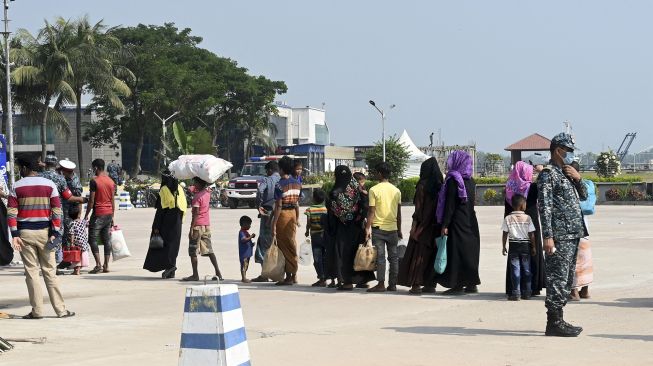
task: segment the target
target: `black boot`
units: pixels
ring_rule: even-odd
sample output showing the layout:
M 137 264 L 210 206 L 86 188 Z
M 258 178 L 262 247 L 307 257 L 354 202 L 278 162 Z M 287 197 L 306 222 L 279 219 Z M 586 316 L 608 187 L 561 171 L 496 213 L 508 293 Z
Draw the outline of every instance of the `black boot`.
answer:
M 579 333 L 566 326 L 563 322 L 559 312 L 554 310 L 549 310 L 547 313 L 547 323 L 545 335 L 547 336 L 564 337 L 578 337 Z
M 564 320 L 564 313 L 563 309 L 558 310 L 558 311 L 560 318 L 561 321 L 565 327 L 567 327 L 573 331 L 578 333 L 579 335 L 583 330 L 583 328 L 581 327 L 574 326 Z

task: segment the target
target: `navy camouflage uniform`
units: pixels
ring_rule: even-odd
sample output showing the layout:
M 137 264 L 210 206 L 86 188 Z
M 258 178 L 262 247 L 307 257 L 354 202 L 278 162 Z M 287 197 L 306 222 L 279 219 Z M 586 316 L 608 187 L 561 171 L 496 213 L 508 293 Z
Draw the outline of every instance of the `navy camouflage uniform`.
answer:
M 255 251 L 255 262 L 262 264 L 266 254 L 272 243 L 272 219 L 274 206 L 275 202 L 274 197 L 274 188 L 280 179 L 279 173 L 275 172 L 271 176 L 267 176 L 258 184 L 257 197 L 257 206 L 264 209 L 268 212 L 268 216 L 260 215 L 260 226 L 259 235 Z
M 540 215 L 542 235 L 544 239 L 553 238 L 556 251 L 550 255 L 546 254 L 545 268 L 546 284 L 547 288 L 545 305 L 548 310 L 554 311 L 561 310 L 566 304 L 570 294 L 574 278 L 579 240 L 587 234 L 580 205 L 580 201 L 587 199 L 588 195 L 586 187 L 581 181 L 575 182 L 565 176 L 563 170 L 559 167 L 552 165 L 546 167 L 539 175 L 537 180 L 538 192 L 538 206 Z M 562 141 L 555 139 L 561 136 L 556 136 L 553 141 L 573 149 L 573 138 L 565 134 Z

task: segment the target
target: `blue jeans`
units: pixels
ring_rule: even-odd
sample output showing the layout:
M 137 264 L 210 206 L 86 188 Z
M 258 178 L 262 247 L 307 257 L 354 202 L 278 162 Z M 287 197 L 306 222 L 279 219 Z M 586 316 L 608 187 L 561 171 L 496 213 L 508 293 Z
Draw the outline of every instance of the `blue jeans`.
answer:
M 324 243 L 324 233 L 320 232 L 320 233 L 311 234 L 311 244 L 313 256 L 314 263 L 314 267 L 316 271 L 317 276 L 319 280 L 326 280 L 326 272 L 325 268 L 326 256 L 326 249 Z
M 530 243 L 514 242 L 510 242 L 509 248 L 508 259 L 511 270 L 510 274 L 513 291 L 512 295 L 517 296 L 526 296 L 530 297 L 532 293 L 531 289 L 532 275 L 530 268 L 530 263 L 531 259 L 530 252 Z

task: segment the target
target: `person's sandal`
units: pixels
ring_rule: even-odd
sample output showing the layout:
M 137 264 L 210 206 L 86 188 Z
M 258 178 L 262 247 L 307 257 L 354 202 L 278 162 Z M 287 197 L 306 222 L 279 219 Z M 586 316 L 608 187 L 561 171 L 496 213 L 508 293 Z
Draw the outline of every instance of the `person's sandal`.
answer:
M 63 315 L 58 316 L 58 318 L 65 318 L 74 317 L 76 314 L 73 312 L 66 310 L 66 313 Z
M 97 274 L 103 270 L 104 269 L 100 266 L 96 266 L 97 267 L 93 267 L 95 268 L 87 273 L 91 274 Z
M 30 313 L 22 317 L 22 319 L 28 319 L 33 320 L 42 319 L 42 317 L 40 317 L 34 316 L 32 312 L 30 312 Z

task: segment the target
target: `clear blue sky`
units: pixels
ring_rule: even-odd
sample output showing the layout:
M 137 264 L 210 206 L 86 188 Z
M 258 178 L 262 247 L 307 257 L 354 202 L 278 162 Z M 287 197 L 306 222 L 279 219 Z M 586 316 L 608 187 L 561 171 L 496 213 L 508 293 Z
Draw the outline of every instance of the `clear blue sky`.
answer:
M 20 27 L 35 31 L 45 19 L 56 16 L 73 17 L 88 14 L 93 21 L 102 18 L 111 25 L 160 24 L 173 21 L 180 27 L 189 27 L 204 40 L 201 46 L 223 56 L 234 59 L 254 73 L 287 82 L 290 91 L 279 99 L 296 106 L 319 106 L 325 101 L 333 141 L 340 145 L 365 144 L 380 138 L 379 114 L 367 103 L 372 98 L 382 107 L 395 103 L 398 107 L 388 113 L 387 131 L 398 134 L 405 127 L 418 145 L 427 145 L 429 133 L 440 128 L 446 144 L 464 144 L 475 140 L 482 151 L 498 152 L 514 141 L 535 131 L 550 136 L 562 130 L 565 118 L 571 121 L 579 144 L 585 151 L 596 151 L 609 147 L 616 149 L 627 131 L 639 132 L 631 152 L 653 145 L 653 1 L 616 1 L 387 1 L 383 0 L 329 1 L 197 1 L 143 0 L 81 1 L 63 0 L 51 1 L 17 0 L 11 4 L 12 29 Z

